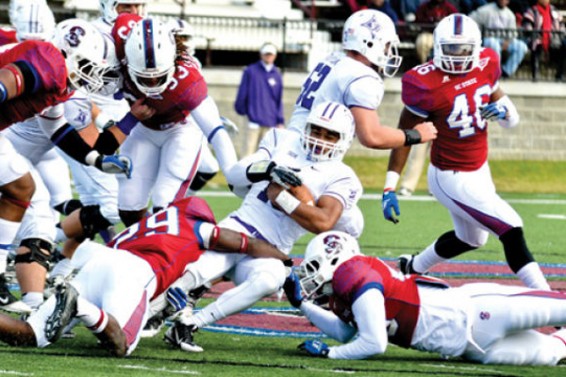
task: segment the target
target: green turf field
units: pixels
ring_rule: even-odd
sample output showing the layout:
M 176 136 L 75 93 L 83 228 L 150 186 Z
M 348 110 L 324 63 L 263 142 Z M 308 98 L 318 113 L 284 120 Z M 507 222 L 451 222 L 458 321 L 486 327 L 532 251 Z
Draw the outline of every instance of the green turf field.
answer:
M 169 348 L 161 339 L 162 334 L 150 339 L 143 339 L 132 356 L 125 359 L 113 359 L 97 346 L 95 338 L 83 328 L 78 328 L 76 339 L 62 339 L 56 344 L 42 350 L 0 346 L 0 375 L 21 376 L 173 376 L 185 375 L 206 376 L 329 376 L 340 375 L 365 376 L 542 376 L 565 376 L 566 370 L 562 367 L 530 367 L 482 366 L 455 360 L 442 360 L 437 355 L 420 353 L 390 346 L 385 355 L 362 361 L 342 361 L 311 358 L 298 353 L 296 346 L 303 340 L 295 338 L 275 338 L 213 333 L 200 330 L 195 339 L 206 351 L 200 354 L 190 354 Z M 400 224 L 394 225 L 383 220 L 379 199 L 363 199 L 360 204 L 365 216 L 365 231 L 361 238 L 362 251 L 371 255 L 393 258 L 400 254 L 417 252 L 428 245 L 438 236 L 452 227 L 446 209 L 427 197 L 425 189 L 421 191 L 423 201 L 401 200 Z M 540 180 L 540 174 L 551 176 L 551 169 L 540 172 L 533 168 L 533 176 L 525 175 L 527 185 L 502 194 L 523 217 L 528 244 L 539 262 L 552 263 L 566 263 L 566 174 L 562 174 L 561 181 L 552 177 L 554 191 L 536 191 L 533 187 L 549 187 Z M 503 261 L 503 252 L 498 240 L 492 239 L 480 250 L 465 255 L 460 259 Z M 229 212 L 239 206 L 238 198 L 206 196 L 219 220 Z M 300 254 L 311 237 L 305 237 L 298 242 L 292 253 Z M 380 192 L 376 190 L 381 184 L 377 184 L 369 192 L 380 198 Z M 553 166 L 555 172 L 565 167 L 562 163 Z M 284 302 L 269 305 L 289 305 Z M 506 172 L 516 177 L 517 172 Z M 384 174 L 378 171 L 379 180 Z

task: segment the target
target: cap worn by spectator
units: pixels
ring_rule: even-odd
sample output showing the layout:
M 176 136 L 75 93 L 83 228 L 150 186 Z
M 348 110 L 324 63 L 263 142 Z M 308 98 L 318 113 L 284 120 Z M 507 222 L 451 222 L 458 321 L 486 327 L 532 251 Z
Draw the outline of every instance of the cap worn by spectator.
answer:
M 275 46 L 272 44 L 268 44 L 270 43 L 263 45 L 260 50 L 260 54 L 262 55 L 271 54 L 275 55 L 277 54 L 277 50 Z

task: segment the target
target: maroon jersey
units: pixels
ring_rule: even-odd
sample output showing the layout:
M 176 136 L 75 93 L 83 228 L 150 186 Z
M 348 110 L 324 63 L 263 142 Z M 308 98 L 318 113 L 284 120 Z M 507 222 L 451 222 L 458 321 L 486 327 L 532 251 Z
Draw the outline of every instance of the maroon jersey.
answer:
M 216 223 L 213 213 L 206 202 L 202 199 L 195 197 L 189 197 L 176 202 L 164 210 L 144 219 L 121 232 L 107 245 L 114 248 L 125 250 L 147 261 L 156 275 L 157 286 L 153 297 L 157 297 L 163 292 L 176 280 L 181 277 L 187 264 L 196 261 L 205 250 L 199 235 L 198 229 L 203 222 Z
M 334 273 L 332 282 L 333 294 L 330 299 L 330 309 L 346 323 L 355 324 L 355 318 L 353 317 L 352 306 L 356 299 L 369 289 L 376 288 L 383 294 L 385 300 L 386 320 L 395 322 L 396 330 L 389 330 L 389 339 L 393 343 L 406 348 L 410 347 L 412 338 L 418 319 L 420 304 L 420 300 L 417 288 L 417 281 L 433 284 L 446 284 L 437 279 L 414 275 L 404 276 L 390 268 L 379 259 L 366 256 L 356 256 L 340 265 Z
M 8 44 L 17 43 L 18 41 L 16 35 L 16 29 L 6 28 L 2 27 L 4 28 L 0 28 L 0 46 L 3 46 Z
M 430 62 L 418 66 L 405 73 L 402 79 L 402 99 L 407 108 L 412 112 L 434 123 L 438 131 L 437 139 L 433 141 L 431 151 L 431 161 L 433 165 L 442 170 L 471 171 L 476 170 L 482 166 L 487 159 L 488 150 L 487 129 L 487 122 L 480 117 L 479 107 L 490 102 L 490 97 L 501 74 L 499 58 L 495 51 L 485 47 L 480 53 L 480 59 L 479 66 L 467 74 L 457 75 L 444 73 Z
M 208 95 L 206 83 L 199 70 L 194 64 L 185 62 L 181 60 L 176 60 L 176 70 L 172 81 L 166 90 L 158 96 L 147 97 L 137 89 L 136 85 L 132 82 L 128 75 L 125 75 L 124 86 L 124 97 L 130 101 L 141 98 L 145 98 L 144 104 L 153 108 L 157 111 L 151 118 L 141 121 L 146 127 L 156 130 L 162 130 L 170 128 L 187 117 Z
M 17 44 L 8 50 L 0 53 L 0 68 L 8 64 L 20 61 L 26 61 L 36 77 L 36 88 L 33 93 L 24 94 L 0 104 L 0 130 L 8 127 L 12 124 L 26 119 L 38 114 L 48 107 L 64 102 L 71 96 L 72 92 L 67 85 L 67 73 L 65 61 L 61 52 L 50 43 L 41 41 L 29 40 Z

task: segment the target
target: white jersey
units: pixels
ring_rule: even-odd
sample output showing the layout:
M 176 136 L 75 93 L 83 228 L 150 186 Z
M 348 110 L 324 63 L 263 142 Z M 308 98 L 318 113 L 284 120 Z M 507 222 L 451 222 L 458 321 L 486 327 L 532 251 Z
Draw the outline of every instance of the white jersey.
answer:
M 314 162 L 306 159 L 305 154 L 302 149 L 299 134 L 281 129 L 273 129 L 267 134 L 259 145 L 259 149 L 267 151 L 273 161 L 278 164 L 298 169 L 298 174 L 313 195 L 316 201 L 323 195 L 332 196 L 343 204 L 345 213 L 354 208 L 363 191 L 361 183 L 353 170 L 341 161 L 334 161 Z M 267 197 L 266 190 L 269 182 L 263 181 L 254 184 L 246 196 L 240 208 L 229 215 L 245 226 L 253 236 L 265 239 L 284 252 L 289 252 L 296 240 L 308 232 L 289 216 L 273 207 Z
M 101 129 L 110 121 L 116 122 L 122 119 L 130 109 L 130 107 L 126 100 L 115 95 L 106 96 L 95 94 L 88 95 L 80 90 L 76 90 L 72 97 L 64 103 L 65 109 L 65 117 L 68 123 L 79 131 L 85 128 L 92 123 L 92 103 L 96 104 L 101 110 L 95 121 L 96 126 Z
M 336 102 L 344 105 L 349 108 L 355 106 L 370 109 L 377 109 L 383 98 L 384 90 L 383 80 L 372 68 L 353 59 L 340 52 L 335 52 L 320 62 L 310 74 L 303 84 L 301 92 L 297 100 L 288 128 L 299 131 L 303 128 L 310 110 L 314 108 L 319 104 L 328 101 Z

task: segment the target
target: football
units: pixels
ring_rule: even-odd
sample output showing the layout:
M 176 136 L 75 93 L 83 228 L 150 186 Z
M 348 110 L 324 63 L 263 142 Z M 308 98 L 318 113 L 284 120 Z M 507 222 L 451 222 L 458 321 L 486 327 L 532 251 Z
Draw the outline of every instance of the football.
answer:
M 314 197 L 308 188 L 304 185 L 293 187 L 292 185 L 287 191 L 303 203 L 310 205 L 314 205 L 315 201 Z M 277 204 L 275 203 L 275 199 L 277 196 L 284 188 L 278 184 L 274 182 L 270 182 L 267 188 L 267 195 L 274 207 L 278 208 Z

